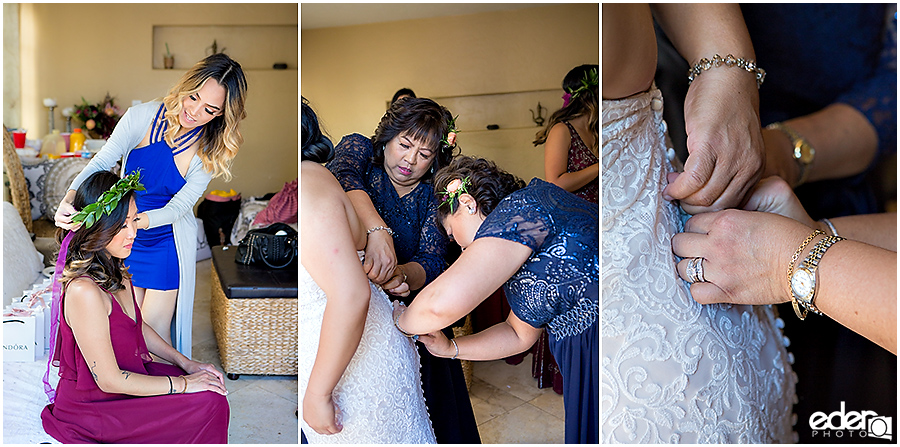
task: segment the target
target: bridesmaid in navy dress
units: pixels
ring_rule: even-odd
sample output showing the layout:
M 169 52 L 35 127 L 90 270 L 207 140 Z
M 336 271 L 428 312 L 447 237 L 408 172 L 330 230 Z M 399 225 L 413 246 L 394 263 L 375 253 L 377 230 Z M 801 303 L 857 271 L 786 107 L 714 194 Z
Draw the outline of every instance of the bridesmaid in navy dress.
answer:
M 565 413 L 565 439 L 567 443 L 599 443 L 599 391 L 598 336 L 599 294 L 598 207 L 550 183 L 534 178 L 526 187 L 523 181 L 501 170 L 488 160 L 460 156 L 436 174 L 434 183 L 439 201 L 438 218 L 448 234 L 464 251 L 457 261 L 420 293 L 407 309 L 400 305 L 395 308 L 395 326 L 408 337 L 416 334 L 434 356 L 472 360 L 495 360 L 530 349 L 545 328 L 549 335 L 549 346 L 562 372 Z M 476 334 L 449 340 L 439 330 L 473 309 L 502 284 L 512 311 L 507 320 Z
M 404 98 L 393 103 L 380 122 L 372 139 L 359 134 L 346 135 L 335 148 L 335 157 L 326 166 L 336 177 L 349 197 L 368 234 L 363 266 L 370 280 L 394 295 L 409 295 L 399 299 L 409 302 L 419 290 L 437 277 L 446 267 L 447 239 L 435 219 L 436 207 L 431 181 L 435 172 L 450 162 L 455 145 L 451 114 L 448 110 L 428 98 Z M 432 356 L 422 345 L 418 344 L 424 394 L 437 443 L 481 443 L 460 361 Z M 452 330 L 447 329 L 447 334 L 452 337 Z

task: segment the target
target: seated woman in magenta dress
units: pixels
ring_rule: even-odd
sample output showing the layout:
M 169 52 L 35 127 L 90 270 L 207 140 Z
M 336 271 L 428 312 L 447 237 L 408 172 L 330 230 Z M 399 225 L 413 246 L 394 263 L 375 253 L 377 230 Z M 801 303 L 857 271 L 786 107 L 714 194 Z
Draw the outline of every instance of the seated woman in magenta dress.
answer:
M 50 401 L 41 414 L 44 430 L 62 443 L 228 443 L 229 408 L 222 373 L 213 366 L 188 359 L 164 341 L 142 318 L 134 297 L 134 290 L 122 260 L 130 254 L 136 232 L 137 211 L 132 190 L 142 188 L 135 173 L 121 179 L 106 170 L 91 175 L 77 190 L 73 204 L 80 212 L 73 217 L 76 222 L 84 221 L 82 227 L 75 232 L 57 231 L 62 237 L 53 299 L 50 361 L 59 367 L 60 380 L 56 392 L 48 384 L 49 369 L 43 380 Z M 173 364 L 152 363 L 150 351 Z M 86 208 L 93 203 L 100 203 L 99 209 Z M 99 213 L 105 207 L 111 207 L 110 213 Z
M 531 347 L 545 328 L 549 335 L 549 346 L 563 376 L 566 443 L 599 443 L 599 387 L 598 340 L 599 292 L 598 207 L 550 183 L 534 178 L 526 187 L 522 180 L 501 170 L 488 160 L 459 156 L 436 174 L 434 185 L 439 200 L 438 217 L 447 233 L 464 251 L 456 262 L 418 294 L 407 310 L 398 305 L 395 310 L 395 326 L 406 335 L 421 334 L 418 338 L 434 356 L 472 360 L 495 360 L 519 353 Z M 478 333 L 449 340 L 439 330 L 469 312 L 502 285 L 512 310 L 507 320 Z

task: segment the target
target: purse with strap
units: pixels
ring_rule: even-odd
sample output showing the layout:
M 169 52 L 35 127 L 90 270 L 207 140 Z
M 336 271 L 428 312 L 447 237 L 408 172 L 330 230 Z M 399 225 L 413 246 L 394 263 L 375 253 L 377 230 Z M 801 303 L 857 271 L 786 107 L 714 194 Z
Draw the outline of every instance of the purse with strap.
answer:
M 278 222 L 263 228 L 250 230 L 239 243 L 235 257 L 235 262 L 246 265 L 265 265 L 271 268 L 279 269 L 291 265 L 298 255 L 298 232 L 288 225 Z

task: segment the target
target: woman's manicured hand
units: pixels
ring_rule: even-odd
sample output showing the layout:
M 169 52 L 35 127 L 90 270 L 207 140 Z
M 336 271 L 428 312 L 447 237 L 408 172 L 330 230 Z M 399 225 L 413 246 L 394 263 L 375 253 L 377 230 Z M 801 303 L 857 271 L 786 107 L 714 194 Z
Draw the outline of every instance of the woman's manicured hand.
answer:
M 394 249 L 392 236 L 386 231 L 381 230 L 375 231 L 368 235 L 367 244 L 365 248 L 365 258 L 363 264 L 363 268 L 370 280 L 376 284 L 381 285 L 385 284 L 391 277 L 396 267 L 397 263 L 396 255 Z

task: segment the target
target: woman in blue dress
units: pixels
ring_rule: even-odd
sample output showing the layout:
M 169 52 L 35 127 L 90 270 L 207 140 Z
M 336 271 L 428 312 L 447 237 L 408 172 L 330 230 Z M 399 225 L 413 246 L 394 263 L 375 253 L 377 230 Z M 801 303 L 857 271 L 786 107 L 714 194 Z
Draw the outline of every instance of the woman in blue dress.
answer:
M 56 224 L 65 229 L 74 229 L 70 216 L 76 212 L 71 204 L 78 186 L 93 172 L 112 169 L 120 159 L 125 172 L 140 171 L 146 190 L 136 194 L 138 232 L 132 251 L 126 262 L 133 279 L 136 299 L 146 322 L 165 340 L 186 356 L 190 357 L 195 272 L 197 224 L 191 209 L 205 191 L 211 178 L 222 176 L 229 181 L 231 162 L 243 141 L 238 126 L 245 116 L 244 106 L 247 84 L 240 65 L 226 55 L 219 53 L 205 58 L 193 66 L 161 101 L 153 101 L 131 107 L 118 123 L 108 141 L 73 181 L 55 216 Z
M 438 218 L 449 237 L 457 242 L 464 251 L 457 261 L 420 293 L 407 309 L 396 306 L 394 323 L 405 336 L 417 336 L 434 356 L 471 360 L 493 360 L 516 354 L 530 348 L 545 328 L 549 335 L 549 346 L 562 372 L 565 413 L 565 439 L 567 443 L 599 443 L 599 353 L 598 336 L 599 294 L 598 207 L 550 183 L 534 178 L 526 187 L 522 180 L 501 170 L 491 161 L 460 155 L 436 175 L 434 183 L 439 201 Z M 449 340 L 439 330 L 472 310 L 502 284 L 512 311 L 506 321 L 478 333 Z
M 371 139 L 359 134 L 346 135 L 335 148 L 335 158 L 325 166 L 333 173 L 349 196 L 355 210 L 368 233 L 363 267 L 370 280 L 393 295 L 410 294 L 403 299 L 407 302 L 423 287 L 439 275 L 446 267 L 447 239 L 435 220 L 436 205 L 431 181 L 435 172 L 450 162 L 455 145 L 455 131 L 451 114 L 448 110 L 428 98 L 405 98 L 394 102 L 382 118 Z M 420 353 L 423 388 L 437 443 L 479 443 L 480 440 L 460 361 L 434 357 L 422 346 L 417 344 Z

